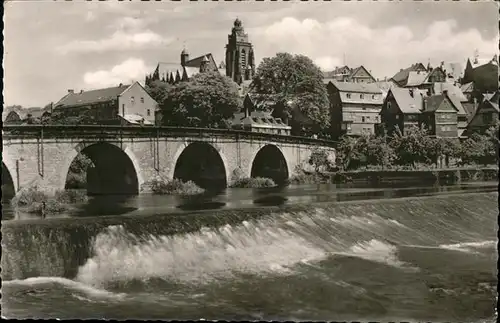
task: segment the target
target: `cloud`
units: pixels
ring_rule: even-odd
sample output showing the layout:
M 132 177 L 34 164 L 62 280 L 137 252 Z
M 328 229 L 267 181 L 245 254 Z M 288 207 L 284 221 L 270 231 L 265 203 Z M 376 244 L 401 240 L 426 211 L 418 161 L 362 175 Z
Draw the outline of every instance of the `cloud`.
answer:
M 72 52 L 103 52 L 110 51 L 133 50 L 150 48 L 164 46 L 170 43 L 175 39 L 171 38 L 165 38 L 158 34 L 150 30 L 133 33 L 128 33 L 121 31 L 117 31 L 111 35 L 111 37 L 98 40 L 78 40 L 72 41 L 67 44 L 58 47 L 58 50 L 65 54 Z
M 142 81 L 146 74 L 150 73 L 152 69 L 146 65 L 142 59 L 130 58 L 120 64 L 114 66 L 108 70 L 101 70 L 85 73 L 83 79 L 85 84 L 92 88 L 98 88 L 117 85 L 121 83 L 126 84 L 135 81 Z
M 477 29 L 458 30 L 456 20 L 436 21 L 428 25 L 427 29 L 420 33 L 415 33 L 408 27 L 404 25 L 395 25 L 382 28 L 372 28 L 363 22 L 350 17 L 339 17 L 329 21 L 321 22 L 314 19 L 308 19 L 300 20 L 293 17 L 285 17 L 279 21 L 266 26 L 254 29 L 252 37 L 256 46 L 257 57 L 273 56 L 277 52 L 288 52 L 307 55 L 323 69 L 330 70 L 336 66 L 340 66 L 345 55 L 347 65 L 354 66 L 364 65 L 368 69 L 373 71 L 375 77 L 391 76 L 396 71 L 418 61 L 425 63 L 430 59 L 432 64 L 438 64 L 442 61 L 463 63 L 467 56 L 471 56 L 476 48 L 482 56 L 491 57 L 497 52 L 498 39 L 485 39 Z

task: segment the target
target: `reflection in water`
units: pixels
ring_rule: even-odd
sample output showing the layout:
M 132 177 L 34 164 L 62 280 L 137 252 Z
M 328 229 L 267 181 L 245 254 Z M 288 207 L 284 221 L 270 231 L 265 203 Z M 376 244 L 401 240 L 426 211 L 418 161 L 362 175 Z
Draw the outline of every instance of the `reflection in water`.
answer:
M 450 194 L 461 192 L 496 191 L 498 183 L 494 182 L 468 182 L 463 184 L 436 186 L 432 185 L 425 187 L 421 186 L 401 188 L 394 187 L 390 188 L 371 187 L 364 185 L 357 187 L 350 185 L 323 184 L 319 185 L 299 185 L 284 187 L 253 189 L 225 189 L 212 191 L 208 190 L 202 194 L 191 196 L 179 196 L 146 194 L 133 196 L 91 196 L 86 204 L 78 205 L 68 214 L 56 215 L 49 217 L 84 217 L 118 215 L 142 215 L 167 214 L 182 211 L 186 212 L 204 210 L 212 210 L 226 208 L 236 208 L 278 206 L 289 204 L 327 202 L 337 202 L 386 198 L 395 198 L 441 194 Z M 17 215 L 8 204 L 3 204 L 2 216 L 3 220 L 35 218 L 35 215 L 25 214 Z
M 177 206 L 177 208 L 186 211 L 210 210 L 219 209 L 225 206 L 226 205 L 225 203 L 213 201 L 214 202 L 206 201 L 202 201 L 204 202 L 190 203 L 189 203 Z
M 129 213 L 138 209 L 132 202 L 135 198 L 135 196 L 114 195 L 112 196 L 99 196 L 91 197 L 87 203 L 79 207 L 76 212 L 72 212 L 72 215 L 78 217 L 96 216 L 113 215 L 120 215 L 124 214 Z
M 277 206 L 285 204 L 285 203 L 288 199 L 282 196 L 264 196 L 266 197 L 259 198 L 255 200 L 254 199 L 254 204 L 264 206 Z

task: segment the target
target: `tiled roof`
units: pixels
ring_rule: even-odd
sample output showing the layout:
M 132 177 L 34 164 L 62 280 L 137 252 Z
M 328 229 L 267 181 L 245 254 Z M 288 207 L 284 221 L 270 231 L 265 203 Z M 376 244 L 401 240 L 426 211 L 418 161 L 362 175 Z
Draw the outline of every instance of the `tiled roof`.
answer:
M 425 112 L 433 112 L 437 110 L 445 98 L 446 97 L 442 94 L 437 94 L 439 95 L 433 95 L 424 99 L 426 103 L 425 110 Z
M 106 88 L 102 89 L 86 91 L 79 93 L 70 93 L 61 99 L 55 106 L 60 107 L 76 106 L 94 103 L 100 103 L 107 102 L 111 100 L 115 99 L 131 85 L 122 85 L 122 86 Z
M 465 110 L 459 97 L 449 92 L 448 95 L 448 97 L 451 102 L 455 107 L 457 110 L 457 114 L 460 115 L 467 115 L 466 111 Z
M 426 98 L 425 99 L 427 103 L 426 110 L 426 112 L 432 112 L 437 110 L 442 102 L 446 97 L 444 94 L 436 94 Z M 456 109 L 458 115 L 464 115 L 466 116 L 467 114 L 461 103 L 456 96 L 452 95 L 448 95 L 448 98 Z
M 343 82 L 333 81 L 332 83 L 342 92 L 348 92 L 365 93 L 378 94 L 382 94 L 382 92 L 376 84 L 372 83 L 365 83 L 347 82 Z
M 418 71 L 410 71 L 408 74 L 407 81 L 405 86 L 416 86 L 420 85 L 425 82 L 429 74 L 430 73 Z
M 396 73 L 392 78 L 395 82 L 399 83 L 404 81 L 407 80 L 410 72 L 418 70 L 419 65 L 420 66 L 422 66 L 424 65 L 420 63 L 416 63 L 405 69 L 403 69 Z
M 392 93 L 396 102 L 397 102 L 399 108 L 403 113 L 412 114 L 417 114 L 421 113 L 421 109 L 423 106 L 423 102 L 424 94 L 422 91 L 415 89 L 413 93 L 413 98 L 410 94 L 411 89 L 394 87 L 390 89 L 390 93 Z
M 464 84 L 460 86 L 460 90 L 461 88 L 462 93 L 472 92 L 474 89 L 474 84 L 473 82 L 469 82 L 469 83 Z
M 367 73 L 370 78 L 374 79 L 370 72 L 362 65 L 358 67 L 351 70 L 351 71 L 348 78 L 350 80 L 352 80 L 354 76 L 358 71 L 363 70 Z
M 185 63 L 185 66 L 191 67 L 195 67 L 199 68 L 205 57 L 207 57 L 208 60 L 214 60 L 212 54 L 210 53 L 208 53 L 192 59 L 191 59 Z
M 499 110 L 499 104 L 498 104 L 500 97 L 500 92 L 496 91 L 494 95 L 489 98 L 488 100 L 493 107 L 498 113 Z
M 136 114 L 127 114 L 124 116 L 123 117 L 120 113 L 119 115 L 120 117 L 124 119 L 128 122 L 132 124 L 141 124 L 141 120 L 144 125 L 152 125 L 153 123 L 145 119 L 144 118 L 143 116 Z
M 462 105 L 466 113 L 468 122 L 470 122 L 474 116 L 476 107 L 474 103 L 470 103 L 466 102 L 468 103 L 462 103 Z
M 478 57 L 477 62 L 473 59 L 470 60 L 471 64 L 474 69 L 480 66 L 491 64 L 498 65 L 498 63 L 491 58 L 479 58 Z
M 437 82 L 433 84 L 433 86 L 434 92 L 432 93 L 438 94 L 442 93 L 444 91 L 448 91 L 448 94 L 451 95 L 456 96 L 460 102 L 464 102 L 468 101 L 467 97 L 463 94 L 462 90 L 459 87 L 447 82 Z

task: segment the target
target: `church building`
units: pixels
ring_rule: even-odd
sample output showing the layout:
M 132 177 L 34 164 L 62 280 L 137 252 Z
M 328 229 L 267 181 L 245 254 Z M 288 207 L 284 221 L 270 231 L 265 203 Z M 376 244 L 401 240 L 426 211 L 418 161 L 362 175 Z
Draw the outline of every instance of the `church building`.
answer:
M 245 32 L 242 23 L 239 19 L 235 19 L 231 35 L 228 35 L 228 42 L 226 46 L 226 76 L 232 78 L 236 83 L 240 84 L 244 81 L 250 81 L 255 73 L 255 58 L 252 44 L 249 41 L 248 36 Z
M 225 61 L 217 65 L 213 55 L 209 53 L 191 59 L 187 49 L 183 49 L 180 55 L 180 63 L 169 63 L 159 62 L 155 70 L 151 74 L 146 76 L 146 85 L 158 80 L 172 84 L 179 82 L 188 80 L 195 75 L 199 73 L 210 72 L 218 72 L 229 77 L 241 86 L 244 83 L 248 83 L 253 78 L 255 71 L 255 61 L 253 47 L 248 38 L 248 34 L 246 34 L 240 20 L 235 19 L 231 34 L 228 37 L 228 42 L 226 46 L 226 54 Z

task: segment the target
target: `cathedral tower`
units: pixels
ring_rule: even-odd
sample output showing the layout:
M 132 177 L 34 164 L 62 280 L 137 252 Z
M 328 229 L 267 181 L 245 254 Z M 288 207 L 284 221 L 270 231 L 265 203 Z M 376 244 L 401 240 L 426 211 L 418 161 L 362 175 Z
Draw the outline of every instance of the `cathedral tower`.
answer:
M 226 46 L 226 75 L 232 78 L 236 83 L 240 84 L 246 80 L 251 80 L 255 72 L 254 54 L 252 45 L 248 39 L 248 34 L 246 34 L 240 20 L 236 19 L 230 35 L 228 35 L 228 42 Z

